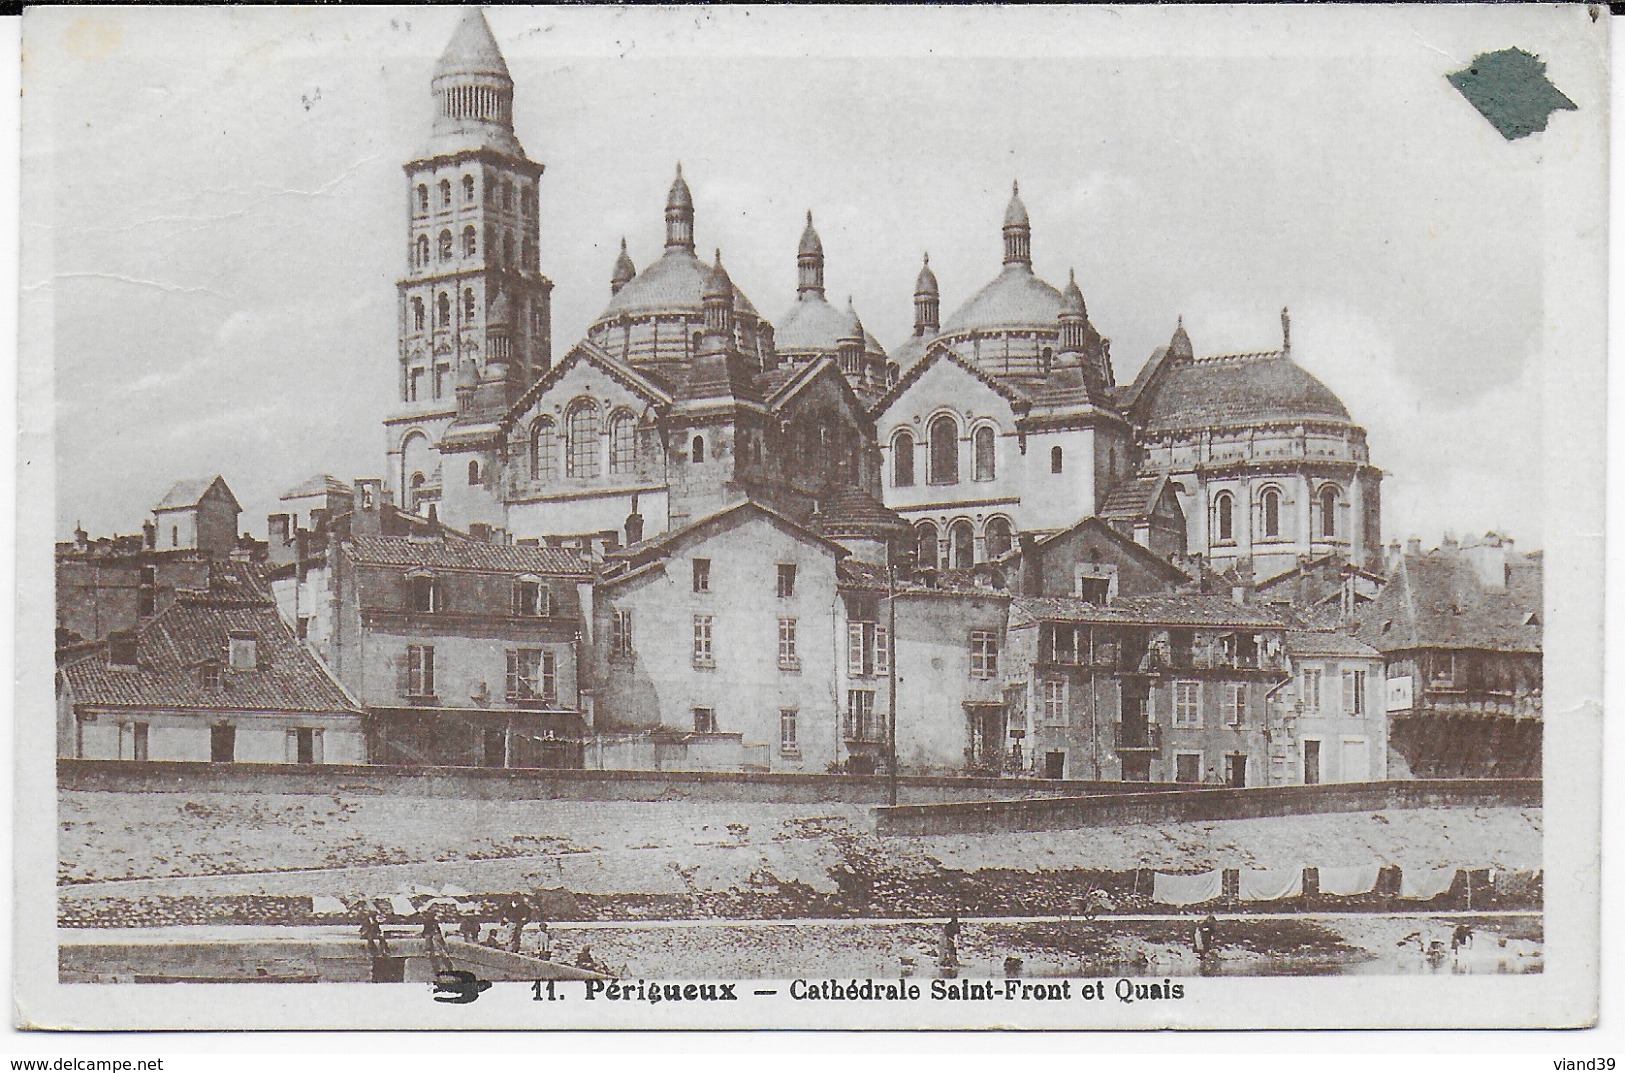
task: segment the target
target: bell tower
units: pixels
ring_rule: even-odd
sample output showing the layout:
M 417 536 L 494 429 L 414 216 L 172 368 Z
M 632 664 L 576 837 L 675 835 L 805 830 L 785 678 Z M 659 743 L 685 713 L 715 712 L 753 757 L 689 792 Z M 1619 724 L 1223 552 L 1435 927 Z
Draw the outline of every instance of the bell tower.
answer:
M 513 81 L 481 8 L 467 8 L 435 68 L 431 86 L 435 112 L 427 146 L 406 165 L 406 269 L 398 283 L 399 340 L 395 394 L 385 422 L 388 483 L 401 507 L 423 513 L 439 501 L 442 483 L 437 445 L 458 412 L 456 388 L 460 378 L 483 376 L 488 363 L 506 364 L 515 394 L 548 370 L 551 363 L 551 281 L 540 273 L 538 185 L 544 166 L 528 158 L 513 129 Z

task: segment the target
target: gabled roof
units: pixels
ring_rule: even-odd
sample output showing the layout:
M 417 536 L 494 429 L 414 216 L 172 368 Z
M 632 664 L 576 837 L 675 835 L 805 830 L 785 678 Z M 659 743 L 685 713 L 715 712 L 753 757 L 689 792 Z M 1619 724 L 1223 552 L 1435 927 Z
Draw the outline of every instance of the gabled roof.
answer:
M 1354 573 L 1380 585 L 1387 581 L 1383 575 L 1356 565 L 1339 553 L 1329 552 L 1297 564 L 1264 580 L 1256 582 L 1256 588 L 1261 591 L 1277 586 L 1288 579 L 1326 565 L 1339 564 L 1343 573 Z
M 1113 527 L 1099 515 L 1089 515 L 1065 529 L 1045 536 L 1033 545 L 1034 550 L 1040 551 L 1085 530 L 1091 530 L 1102 539 L 1114 545 L 1148 566 L 1160 572 L 1172 582 L 1186 583 L 1190 580 L 1184 571 L 1123 534 Z M 1018 545 L 1001 561 L 1014 562 L 1023 556 L 1024 550 Z
M 1153 516 L 1169 480 L 1168 473 L 1135 475 L 1124 480 L 1110 491 L 1099 513 L 1104 518 L 1139 519 Z
M 108 645 L 65 664 L 61 671 L 75 705 L 168 710 L 248 710 L 359 713 L 360 707 L 312 653 L 295 636 L 269 601 L 244 602 L 217 598 L 211 593 L 179 593 L 176 602 L 142 627 L 137 636 L 137 662 L 134 668 L 110 665 Z M 227 665 L 228 639 L 233 636 L 249 635 L 256 641 L 256 669 L 235 671 Z M 221 685 L 217 689 L 204 686 L 200 668 L 209 663 L 219 665 Z
M 1371 646 L 1346 633 L 1336 630 L 1288 630 L 1285 639 L 1287 654 L 1296 657 L 1355 657 L 1377 659 L 1381 657 L 1381 653 Z
M 500 545 L 474 541 L 449 541 L 373 536 L 351 536 L 343 544 L 355 563 L 362 565 L 459 569 L 512 573 L 530 573 L 585 577 L 593 575 L 590 563 L 575 550 L 546 546 Z
M 583 340 L 574 345 L 567 355 L 527 389 L 509 408 L 500 421 L 503 431 L 510 431 L 521 416 L 574 366 L 584 362 L 603 372 L 620 385 L 652 404 L 666 404 L 672 402 L 673 394 L 665 385 L 647 372 L 636 369 L 612 357 L 590 341 Z
M 1066 621 L 1090 623 L 1183 627 L 1283 629 L 1288 625 L 1279 614 L 1265 607 L 1237 604 L 1223 597 L 1195 594 L 1124 597 L 1105 605 L 1095 604 L 1075 596 L 1017 596 L 1011 609 L 1030 621 Z
M 1472 561 L 1463 553 L 1441 550 L 1422 555 L 1405 555 L 1386 587 L 1359 615 L 1355 635 L 1384 652 L 1430 647 L 1536 653 L 1542 651 L 1543 557 L 1540 553 L 1507 556 L 1508 575 L 1504 589 L 1489 589 L 1483 584 Z
M 153 508 L 154 512 L 195 507 L 217 484 L 235 509 L 240 512 L 241 508 L 222 476 L 216 474 L 208 477 L 178 480 L 169 490 L 158 504 Z
M 832 358 L 820 357 L 803 366 L 797 366 L 795 371 L 769 394 L 766 386 L 765 373 L 758 377 L 758 382 L 765 397 L 766 404 L 775 411 L 780 411 L 798 395 L 821 376 L 830 373 L 838 391 L 847 397 L 854 412 L 867 417 L 870 413 L 857 395 L 850 382 L 840 371 L 838 363 Z
M 1024 410 L 1031 406 L 1030 396 L 1006 381 L 990 376 L 946 345 L 932 345 L 924 358 L 914 363 L 885 394 L 867 408 L 871 415 L 879 415 L 924 375 L 927 370 L 939 362 L 947 362 L 959 368 L 1009 401 L 1016 407 Z
M 849 554 L 845 547 L 815 532 L 776 510 L 752 499 L 746 499 L 666 532 L 625 547 L 608 551 L 605 555 L 608 564 L 602 577 L 603 583 L 611 584 L 628 579 L 634 571 L 652 561 L 666 556 L 679 544 L 697 537 L 707 530 L 726 530 L 752 518 L 761 517 L 800 539 L 824 548 L 839 558 Z
M 726 339 L 720 348 L 701 352 L 689 365 L 687 375 L 677 387 L 676 396 L 679 404 L 729 400 L 752 403 L 763 403 L 762 396 L 755 379 L 759 371 L 751 369 L 749 360 L 734 347 L 732 339 Z

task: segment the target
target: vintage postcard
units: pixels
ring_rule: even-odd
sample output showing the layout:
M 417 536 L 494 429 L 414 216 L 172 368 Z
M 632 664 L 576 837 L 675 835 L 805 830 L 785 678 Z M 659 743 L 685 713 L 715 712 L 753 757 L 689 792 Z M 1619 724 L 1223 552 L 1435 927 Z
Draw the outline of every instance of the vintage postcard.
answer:
M 32 1029 L 1574 1027 L 1597 1019 L 1608 70 L 1606 9 L 1560 6 L 1464 8 L 32 8 L 25 16 L 15 1018 Z

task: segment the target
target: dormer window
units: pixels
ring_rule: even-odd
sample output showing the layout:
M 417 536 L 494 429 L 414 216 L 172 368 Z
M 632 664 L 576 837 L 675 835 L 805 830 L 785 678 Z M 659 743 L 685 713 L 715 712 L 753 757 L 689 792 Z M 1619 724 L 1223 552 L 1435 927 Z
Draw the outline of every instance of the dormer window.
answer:
M 228 661 L 231 669 L 239 671 L 251 671 L 257 668 L 257 640 L 255 634 L 244 632 L 233 632 L 228 639 Z
M 408 609 L 416 612 L 433 613 L 442 610 L 442 599 L 438 579 L 428 573 L 417 573 L 407 577 L 408 594 Z
M 219 662 L 210 661 L 198 666 L 198 680 L 201 687 L 206 690 L 217 691 L 222 688 L 222 668 Z

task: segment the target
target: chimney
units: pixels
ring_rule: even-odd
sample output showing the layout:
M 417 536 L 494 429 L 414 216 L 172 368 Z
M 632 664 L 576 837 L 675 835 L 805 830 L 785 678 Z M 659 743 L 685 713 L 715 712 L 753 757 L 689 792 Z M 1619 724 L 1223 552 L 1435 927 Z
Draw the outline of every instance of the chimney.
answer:
M 1421 543 L 1420 539 L 1416 537 L 1411 537 L 1406 541 L 1405 550 L 1405 554 L 1409 556 L 1418 556 L 1422 554 Z
M 108 635 L 109 651 L 108 661 L 110 666 L 117 668 L 134 669 L 137 665 L 137 640 L 134 632 L 126 630 L 113 632 Z
M 1016 534 L 1020 552 L 1020 568 L 1021 572 L 1020 589 L 1022 595 L 1034 596 L 1042 594 L 1041 570 L 1036 551 L 1037 538 L 1035 534 L 1025 532 Z
M 273 514 L 268 516 L 267 528 L 268 532 L 268 540 L 273 546 L 288 543 L 290 539 L 290 516 L 286 514 Z
M 380 534 L 382 507 L 388 500 L 388 495 L 383 488 L 381 479 L 371 478 L 358 480 L 354 484 L 354 507 L 351 517 L 350 531 L 352 535 L 376 536 Z
M 84 530 L 81 523 L 76 523 L 76 528 L 74 532 L 74 542 L 76 550 L 81 553 L 87 552 L 89 548 L 89 543 L 88 532 Z
M 484 522 L 471 522 L 468 527 L 469 534 L 476 542 L 491 543 L 491 526 Z
M 143 545 L 145 549 L 152 550 L 156 548 L 156 523 L 148 519 L 148 521 L 143 522 Z
M 1504 591 L 1508 580 L 1511 542 L 1488 533 L 1483 541 L 1463 549 L 1462 553 L 1471 563 L 1482 586 L 1488 591 Z
M 624 525 L 627 545 L 633 545 L 643 540 L 644 522 L 643 516 L 638 511 L 639 497 L 636 493 L 632 497 L 631 510 L 625 520 Z

